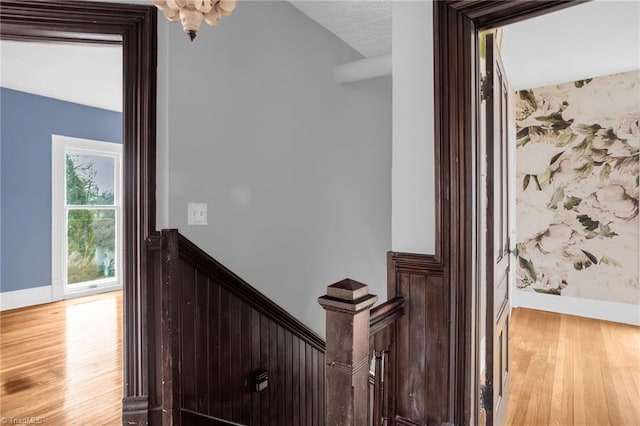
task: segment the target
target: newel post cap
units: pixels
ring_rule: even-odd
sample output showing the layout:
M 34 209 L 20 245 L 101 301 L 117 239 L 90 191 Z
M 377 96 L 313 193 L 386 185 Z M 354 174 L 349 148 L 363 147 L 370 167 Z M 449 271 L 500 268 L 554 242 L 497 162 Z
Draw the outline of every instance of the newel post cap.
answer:
M 319 297 L 318 302 L 325 310 L 346 311 L 353 313 L 357 313 L 363 310 L 368 309 L 377 302 L 378 296 L 368 294 L 368 286 L 364 284 L 351 279 L 345 279 L 327 287 L 327 295 Z

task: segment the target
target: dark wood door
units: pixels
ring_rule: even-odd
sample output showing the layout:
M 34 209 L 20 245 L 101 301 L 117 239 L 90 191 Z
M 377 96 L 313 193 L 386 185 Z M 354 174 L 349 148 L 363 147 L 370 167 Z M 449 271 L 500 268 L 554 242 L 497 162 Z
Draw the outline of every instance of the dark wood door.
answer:
M 485 411 L 486 425 L 501 425 L 505 422 L 509 393 L 509 369 L 510 269 L 509 230 L 509 159 L 508 141 L 509 99 L 510 88 L 493 35 L 489 34 L 486 39 L 486 65 L 483 88 L 483 95 L 485 103 L 486 191 L 486 290 L 484 300 L 486 348 L 485 363 L 484 385 L 482 389 L 482 407 Z

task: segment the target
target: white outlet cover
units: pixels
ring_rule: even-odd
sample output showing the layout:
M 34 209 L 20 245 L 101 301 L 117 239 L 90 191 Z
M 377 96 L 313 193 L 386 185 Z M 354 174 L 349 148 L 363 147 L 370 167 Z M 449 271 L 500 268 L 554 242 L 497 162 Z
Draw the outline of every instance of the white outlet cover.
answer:
M 207 225 L 207 203 L 194 203 L 190 202 L 188 205 L 188 225 Z

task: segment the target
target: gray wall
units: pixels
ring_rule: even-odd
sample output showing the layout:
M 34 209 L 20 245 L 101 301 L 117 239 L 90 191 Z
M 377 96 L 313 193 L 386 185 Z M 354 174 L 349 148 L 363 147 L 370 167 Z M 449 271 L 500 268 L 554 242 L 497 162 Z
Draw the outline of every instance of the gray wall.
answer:
M 205 26 L 192 44 L 177 23 L 161 30 L 159 51 L 159 118 L 169 121 L 159 122 L 159 150 L 167 142 L 169 156 L 159 158 L 159 168 L 168 168 L 168 221 L 203 249 L 318 332 L 324 335 L 324 314 L 315 299 L 325 293 L 325 286 L 348 276 L 371 285 L 371 292 L 386 298 L 386 252 L 391 246 L 391 81 L 388 77 L 342 86 L 334 82 L 331 68 L 362 56 L 286 2 L 241 2 L 232 16 L 224 18 L 217 29 Z M 188 201 L 209 203 L 209 226 L 187 226 L 186 218 Z

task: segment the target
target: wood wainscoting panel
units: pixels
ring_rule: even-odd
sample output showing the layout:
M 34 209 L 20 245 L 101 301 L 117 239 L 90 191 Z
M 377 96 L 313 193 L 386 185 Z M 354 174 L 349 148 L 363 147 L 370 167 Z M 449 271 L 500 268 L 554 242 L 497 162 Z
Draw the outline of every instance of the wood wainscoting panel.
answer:
M 394 390 L 392 403 L 397 424 L 439 425 L 447 421 L 450 402 L 449 388 L 450 354 L 451 349 L 449 291 L 445 286 L 444 271 L 441 264 L 432 256 L 400 253 L 388 253 L 389 293 L 390 297 L 402 296 L 405 300 L 405 315 L 397 321 L 395 330 L 396 336 L 391 355 L 391 371 L 395 372 L 391 385 Z
M 163 330 L 176 338 L 171 366 L 177 379 L 172 388 L 172 398 L 177 400 L 173 407 L 174 424 L 196 424 L 293 425 L 324 426 L 324 341 L 290 315 L 173 230 L 162 232 L 163 248 L 177 247 L 177 255 L 169 249 L 162 255 L 164 262 L 177 265 L 174 275 L 169 277 L 171 290 L 167 293 L 173 307 L 171 330 Z M 254 375 L 261 368 L 269 372 L 269 383 L 267 388 L 259 392 L 254 389 Z

